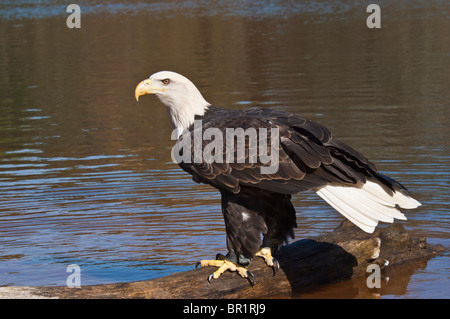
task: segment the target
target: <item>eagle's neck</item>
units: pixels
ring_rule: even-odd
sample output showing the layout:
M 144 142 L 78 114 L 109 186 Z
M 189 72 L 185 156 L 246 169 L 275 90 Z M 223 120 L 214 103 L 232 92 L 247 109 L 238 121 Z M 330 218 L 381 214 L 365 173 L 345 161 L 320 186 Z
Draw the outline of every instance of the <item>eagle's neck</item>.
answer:
M 163 103 L 166 107 L 168 111 L 170 119 L 174 129 L 175 129 L 179 132 L 178 135 L 182 132 L 190 127 L 194 122 L 196 116 L 203 116 L 210 106 L 211 104 L 206 101 L 198 90 L 192 90 L 187 94 L 180 95 L 168 97 L 162 96 L 160 98 Z

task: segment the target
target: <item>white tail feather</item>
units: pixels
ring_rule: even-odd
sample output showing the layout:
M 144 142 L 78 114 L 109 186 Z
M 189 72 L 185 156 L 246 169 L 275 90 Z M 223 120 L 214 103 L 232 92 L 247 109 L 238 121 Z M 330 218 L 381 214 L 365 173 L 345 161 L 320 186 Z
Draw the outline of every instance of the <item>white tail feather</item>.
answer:
M 384 187 L 375 182 L 369 181 L 358 186 L 346 186 L 334 184 L 330 184 L 318 189 L 317 194 L 340 213 L 363 230 L 369 233 L 373 232 L 379 221 L 388 222 L 393 222 L 394 218 L 406 220 L 406 216 L 395 207 L 410 209 L 415 208 L 421 205 L 418 201 L 404 194 L 399 191 L 391 193 L 387 192 Z

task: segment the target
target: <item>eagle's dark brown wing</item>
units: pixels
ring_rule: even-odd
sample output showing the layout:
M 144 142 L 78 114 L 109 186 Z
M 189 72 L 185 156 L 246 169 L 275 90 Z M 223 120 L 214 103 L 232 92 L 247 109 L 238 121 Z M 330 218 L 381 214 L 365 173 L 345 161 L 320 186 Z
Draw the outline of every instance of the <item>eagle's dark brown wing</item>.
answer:
M 202 120 L 202 126 L 192 126 L 190 131 L 185 134 L 190 134 L 190 148 L 194 150 L 195 135 L 202 137 L 204 132 L 208 129 L 214 129 L 222 134 L 222 147 L 214 149 L 213 155 L 221 152 L 217 158 L 222 158 L 223 162 L 208 161 L 203 158 L 201 162 L 195 164 L 193 156 L 190 163 L 186 162 L 178 163 L 183 169 L 193 175 L 195 181 L 209 184 L 219 189 L 225 189 L 237 194 L 243 186 L 250 186 L 273 192 L 285 194 L 292 194 L 312 189 L 316 189 L 329 183 L 337 183 L 354 184 L 359 181 L 364 183 L 367 177 L 372 177 L 377 175 L 375 166 L 361 154 L 350 147 L 333 139 L 328 129 L 318 123 L 304 119 L 299 116 L 281 111 L 265 109 L 253 109 L 238 111 L 233 111 L 214 108 L 201 117 L 196 119 Z M 276 128 L 279 134 L 278 146 L 275 150 L 278 154 L 277 163 L 272 162 L 263 163 L 259 155 L 254 162 L 249 158 L 254 155 L 261 143 L 252 143 L 249 133 L 243 141 L 235 140 L 232 154 L 233 162 L 227 161 L 227 146 L 230 155 L 230 145 L 226 145 L 227 131 L 239 128 L 246 132 L 249 128 L 257 132 L 258 142 L 265 140 L 260 136 L 260 129 L 267 129 L 267 149 L 262 153 L 270 155 L 270 150 L 272 146 L 271 129 Z M 207 140 L 200 138 L 202 151 L 214 142 L 214 138 Z M 279 165 L 268 174 L 264 174 L 261 169 L 271 165 Z M 238 153 L 239 147 L 243 147 L 244 153 Z M 182 143 L 183 137 L 177 142 Z

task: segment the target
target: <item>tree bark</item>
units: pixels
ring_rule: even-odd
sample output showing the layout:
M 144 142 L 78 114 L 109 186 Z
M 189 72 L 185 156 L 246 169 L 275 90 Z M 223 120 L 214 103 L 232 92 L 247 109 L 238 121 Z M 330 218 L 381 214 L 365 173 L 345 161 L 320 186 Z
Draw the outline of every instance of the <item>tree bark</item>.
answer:
M 232 272 L 225 272 L 219 279 L 208 282 L 207 277 L 216 269 L 208 267 L 174 274 L 165 277 L 144 281 L 86 286 L 79 288 L 55 287 L 0 287 L 0 298 L 166 298 L 188 299 L 203 298 L 273 298 L 290 296 L 322 285 L 344 281 L 355 278 L 369 277 L 368 265 L 377 264 L 381 270 L 393 265 L 400 264 L 413 260 L 427 260 L 443 252 L 445 248 L 440 245 L 428 245 L 425 238 L 412 238 L 401 224 L 393 224 L 387 227 L 377 229 L 373 234 L 367 234 L 346 220 L 337 228 L 328 234 L 309 239 L 300 240 L 283 247 L 274 255 L 281 267 L 274 277 L 271 268 L 267 267 L 262 258 L 255 257 L 249 268 L 256 278 L 256 285 L 252 287 L 247 280 Z

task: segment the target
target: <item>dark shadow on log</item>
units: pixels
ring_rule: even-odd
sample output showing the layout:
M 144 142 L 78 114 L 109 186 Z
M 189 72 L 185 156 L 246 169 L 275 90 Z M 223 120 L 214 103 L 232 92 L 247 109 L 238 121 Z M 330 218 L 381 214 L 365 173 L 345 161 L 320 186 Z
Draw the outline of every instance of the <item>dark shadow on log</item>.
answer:
M 413 238 L 400 223 L 377 229 L 373 234 L 366 234 L 348 221 L 344 221 L 338 228 L 328 234 L 311 239 L 305 239 L 294 242 L 282 248 L 275 256 L 279 260 L 280 268 L 275 277 L 261 258 L 255 258 L 249 268 L 256 278 L 256 285 L 252 288 L 248 281 L 231 272 L 225 272 L 220 278 L 209 283 L 207 278 L 215 268 L 196 269 L 151 280 L 125 283 L 85 286 L 79 289 L 63 287 L 0 287 L 0 298 L 173 298 L 182 299 L 205 298 L 274 298 L 295 296 L 324 285 L 361 278 L 368 278 L 367 267 L 371 264 L 378 264 L 381 270 L 391 265 L 397 265 L 414 260 L 427 260 L 443 252 L 445 248 L 439 245 L 429 246 L 424 238 Z
M 354 266 L 355 268 L 359 261 L 352 255 L 343 249 L 341 246 L 327 242 L 308 239 L 304 239 L 293 243 L 283 248 L 276 257 L 279 261 L 281 269 L 283 269 L 286 278 L 289 283 L 293 293 L 313 287 L 338 281 L 343 281 L 352 278 Z M 327 259 L 326 263 L 323 259 L 325 255 Z

